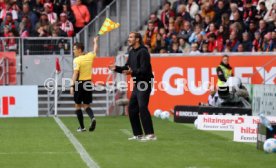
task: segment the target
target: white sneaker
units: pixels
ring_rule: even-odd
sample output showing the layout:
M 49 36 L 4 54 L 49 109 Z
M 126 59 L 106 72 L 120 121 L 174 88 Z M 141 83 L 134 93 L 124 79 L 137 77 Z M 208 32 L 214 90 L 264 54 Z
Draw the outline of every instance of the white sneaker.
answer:
M 157 140 L 157 137 L 153 134 L 149 134 L 151 135 L 147 135 L 140 139 L 142 141 L 153 141 Z
M 139 136 L 134 136 L 130 138 L 127 139 L 131 141 L 132 140 L 140 140 L 144 137 L 141 135 Z
M 83 129 L 79 127 L 77 130 L 77 132 L 85 132 L 86 130 L 86 128 L 83 128 Z

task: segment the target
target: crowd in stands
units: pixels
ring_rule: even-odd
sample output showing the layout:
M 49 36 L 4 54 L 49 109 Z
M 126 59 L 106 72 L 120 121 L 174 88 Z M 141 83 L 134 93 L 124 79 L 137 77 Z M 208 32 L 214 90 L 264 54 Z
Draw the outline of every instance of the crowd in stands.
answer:
M 71 37 L 78 32 L 90 21 L 95 17 L 97 13 L 105 7 L 112 0 L 0 0 L 0 37 L 55 37 L 59 36 L 66 37 Z
M 176 0 L 172 5 L 169 1 L 164 3 L 162 12 L 159 18 L 155 13 L 151 14 L 148 22 L 147 29 L 144 35 L 144 43 L 151 53 L 187 53 L 191 54 L 215 52 L 267 52 L 276 51 L 276 0 Z

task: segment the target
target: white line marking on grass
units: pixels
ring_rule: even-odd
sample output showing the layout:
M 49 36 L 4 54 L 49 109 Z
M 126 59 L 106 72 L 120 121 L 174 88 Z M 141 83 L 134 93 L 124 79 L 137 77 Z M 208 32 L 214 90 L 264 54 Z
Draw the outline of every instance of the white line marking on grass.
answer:
M 93 160 L 85 149 L 82 145 L 71 132 L 63 123 L 58 117 L 54 117 L 54 118 L 56 122 L 60 127 L 63 131 L 67 137 L 73 145 L 78 153 L 79 153 L 82 159 L 86 164 L 88 167 L 89 168 L 100 168 L 98 164 Z
M 127 129 L 120 129 L 121 132 L 129 136 L 130 136 L 134 135 Z
M 0 152 L 0 155 L 58 155 L 62 154 L 60 155 L 69 154 L 76 154 L 76 152 Z

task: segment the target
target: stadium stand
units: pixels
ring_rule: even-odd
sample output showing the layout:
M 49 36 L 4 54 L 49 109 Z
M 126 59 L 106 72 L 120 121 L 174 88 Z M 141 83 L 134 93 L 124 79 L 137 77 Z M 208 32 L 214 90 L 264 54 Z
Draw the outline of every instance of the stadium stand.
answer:
M 162 12 L 159 18 L 155 13 L 151 14 L 146 31 L 144 35 L 144 43 L 152 53 L 190 53 L 199 52 L 203 53 L 218 52 L 264 52 L 275 51 L 276 34 L 275 30 L 276 20 L 276 2 L 273 0 L 266 1 L 260 0 L 232 0 L 228 1 L 222 0 L 177 0 L 172 3 L 169 1 L 164 3 Z M 196 47 L 196 49 L 191 48 Z
M 1 26 L 0 31 L 0 37 L 53 37 L 60 36 L 71 37 L 86 25 L 90 21 L 107 5 L 112 1 L 110 0 L 95 1 L 83 0 L 0 0 L 0 22 Z

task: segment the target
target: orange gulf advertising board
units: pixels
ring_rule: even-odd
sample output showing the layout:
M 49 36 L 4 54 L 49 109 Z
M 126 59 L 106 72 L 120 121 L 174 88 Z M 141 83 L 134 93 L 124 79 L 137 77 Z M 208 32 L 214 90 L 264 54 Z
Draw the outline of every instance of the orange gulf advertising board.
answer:
M 220 64 L 221 58 L 220 56 L 199 56 L 179 57 L 169 56 L 167 57 L 154 57 L 151 59 L 155 78 L 154 90 L 151 96 L 149 105 L 151 113 L 156 109 L 168 110 L 173 109 L 175 105 L 198 105 L 199 102 L 207 102 L 210 85 L 216 85 L 217 80 L 216 71 L 216 67 Z M 265 80 L 267 84 L 276 84 L 276 56 L 268 56 L 262 55 L 260 56 L 230 56 L 230 64 L 233 68 L 234 76 L 241 78 L 243 83 L 262 84 Z M 261 68 L 264 66 L 265 64 L 265 68 Z
M 14 52 L 0 52 L 0 61 L 2 58 L 6 58 L 8 59 L 9 69 L 8 67 L 9 71 L 9 80 L 8 84 L 11 85 L 15 85 L 16 83 L 16 53 Z M 1 77 L 3 70 L 0 66 L 0 77 Z M 3 84 L 4 81 L 0 79 L 0 85 Z
M 199 102 L 207 102 L 210 86 L 215 86 L 217 81 L 216 68 L 220 63 L 221 59 L 221 56 L 173 56 L 169 55 L 165 57 L 152 57 L 151 61 L 155 78 L 154 88 L 151 94 L 149 107 L 152 114 L 155 109 L 169 110 L 173 109 L 175 105 L 198 105 Z M 234 76 L 241 78 L 243 83 L 262 84 L 264 81 L 268 84 L 276 84 L 276 55 L 272 56 L 265 55 L 255 56 L 238 56 L 230 55 L 230 64 L 233 68 Z M 93 68 L 93 82 L 100 81 L 105 82 L 108 75 L 108 65 L 112 63 L 115 57 L 109 57 L 107 58 L 97 58 L 94 63 Z M 127 94 L 130 95 L 130 90 Z

